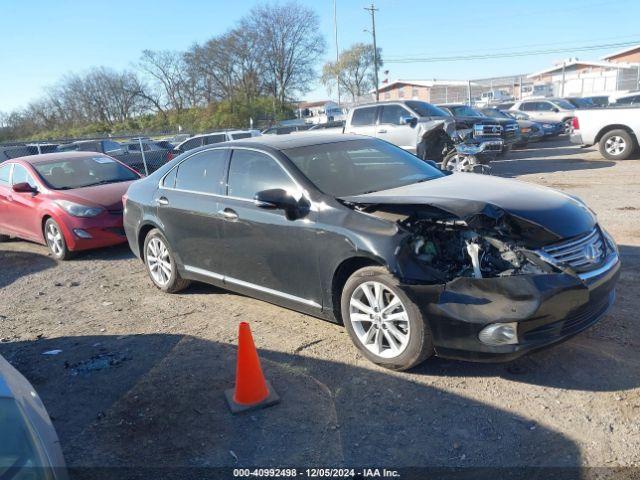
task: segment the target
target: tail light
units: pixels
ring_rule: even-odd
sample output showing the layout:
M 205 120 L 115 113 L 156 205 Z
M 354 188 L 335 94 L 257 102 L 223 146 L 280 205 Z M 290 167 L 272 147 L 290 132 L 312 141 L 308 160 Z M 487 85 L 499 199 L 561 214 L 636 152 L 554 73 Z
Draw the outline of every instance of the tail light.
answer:
M 572 128 L 574 131 L 580 129 L 580 125 L 579 122 L 578 117 L 573 117 L 572 122 Z
M 167 161 L 169 161 L 173 160 L 174 156 L 173 152 L 169 151 L 167 154 Z

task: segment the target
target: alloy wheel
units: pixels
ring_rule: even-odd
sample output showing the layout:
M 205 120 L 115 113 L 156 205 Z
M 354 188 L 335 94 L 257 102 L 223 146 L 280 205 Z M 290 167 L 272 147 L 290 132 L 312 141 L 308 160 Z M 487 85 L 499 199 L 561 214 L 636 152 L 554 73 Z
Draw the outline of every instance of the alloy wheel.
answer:
M 352 293 L 349 306 L 349 319 L 358 339 L 367 350 L 376 355 L 383 358 L 394 358 L 400 355 L 407 347 L 410 337 L 410 325 L 407 311 L 399 296 L 388 287 L 382 283 L 374 281 L 368 281 L 359 285 Z
M 617 156 L 624 152 L 627 146 L 625 139 L 620 136 L 614 135 L 607 139 L 605 143 L 605 150 L 611 155 Z
M 467 172 L 472 170 L 471 163 L 468 157 L 460 154 L 454 154 L 449 160 L 447 164 L 446 169 L 451 171 L 458 172 Z
M 64 247 L 62 234 L 58 227 L 53 223 L 48 223 L 46 230 L 46 235 L 47 243 L 49 247 L 55 256 L 61 256 L 64 251 Z
M 157 237 L 153 237 L 149 242 L 147 246 L 146 257 L 148 267 L 153 280 L 159 285 L 163 286 L 167 285 L 171 277 L 172 271 L 172 265 L 168 249 L 163 240 Z

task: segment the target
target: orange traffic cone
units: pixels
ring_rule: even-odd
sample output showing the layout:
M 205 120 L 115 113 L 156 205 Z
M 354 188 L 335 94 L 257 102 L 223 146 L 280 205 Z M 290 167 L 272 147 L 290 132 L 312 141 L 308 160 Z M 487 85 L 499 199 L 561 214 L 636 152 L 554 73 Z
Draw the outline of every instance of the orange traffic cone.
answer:
M 239 326 L 238 354 L 237 359 L 235 390 L 231 389 L 225 391 L 226 398 L 232 413 L 236 413 L 266 407 L 278 403 L 280 399 L 269 383 L 264 377 L 256 348 L 253 341 L 249 324 L 242 321 Z

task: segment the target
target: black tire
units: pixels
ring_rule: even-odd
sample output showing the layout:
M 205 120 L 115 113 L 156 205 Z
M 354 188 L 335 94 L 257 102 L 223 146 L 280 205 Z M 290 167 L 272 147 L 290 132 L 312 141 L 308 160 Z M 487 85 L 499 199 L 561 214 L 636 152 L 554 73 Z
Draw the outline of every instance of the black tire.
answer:
M 626 131 L 621 129 L 617 129 L 608 132 L 599 140 L 599 150 L 602 156 L 611 160 L 626 160 L 632 155 L 637 146 L 635 138 Z M 610 140 L 614 141 L 616 137 L 624 142 L 624 149 L 621 150 L 619 154 L 614 154 L 607 144 Z
M 73 252 L 70 251 L 67 245 L 61 228 L 53 218 L 49 218 L 45 223 L 43 233 L 45 241 L 53 257 L 58 260 L 64 261 L 73 257 Z
M 434 354 L 431 330 L 423 318 L 417 305 L 409 299 L 399 287 L 399 282 L 384 267 L 365 267 L 353 273 L 344 285 L 341 295 L 341 313 L 344 324 L 353 342 L 359 349 L 365 357 L 374 363 L 392 370 L 407 370 L 417 365 Z M 358 336 L 350 318 L 351 298 L 357 288 L 365 282 L 377 282 L 382 284 L 401 300 L 409 321 L 409 338 L 406 346 L 400 354 L 392 358 L 384 358 L 367 349 Z M 374 328 L 372 323 L 370 328 Z
M 185 289 L 190 285 L 190 281 L 182 278 L 179 273 L 173 252 L 169 243 L 166 238 L 159 229 L 151 229 L 145 238 L 143 250 L 143 256 L 150 278 L 155 286 L 161 290 L 168 293 L 176 293 Z M 149 245 L 154 239 L 158 239 L 166 248 L 168 261 L 170 265 L 171 269 L 166 282 L 163 283 L 154 277 L 150 263 L 150 254 Z

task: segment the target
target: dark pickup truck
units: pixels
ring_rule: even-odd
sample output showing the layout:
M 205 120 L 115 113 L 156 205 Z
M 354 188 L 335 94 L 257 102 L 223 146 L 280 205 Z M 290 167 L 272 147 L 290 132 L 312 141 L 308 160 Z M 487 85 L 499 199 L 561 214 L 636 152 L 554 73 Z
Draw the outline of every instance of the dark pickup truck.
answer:
M 501 127 L 500 136 L 504 143 L 503 153 L 508 152 L 513 146 L 521 141 L 521 135 L 519 126 L 516 120 L 512 119 L 492 118 L 473 108 L 462 104 L 446 104 L 437 106 L 454 117 L 458 129 L 463 128 L 473 128 L 473 125 L 484 123 L 484 120 L 493 125 L 497 124 Z M 491 132 L 484 132 L 488 134 Z

